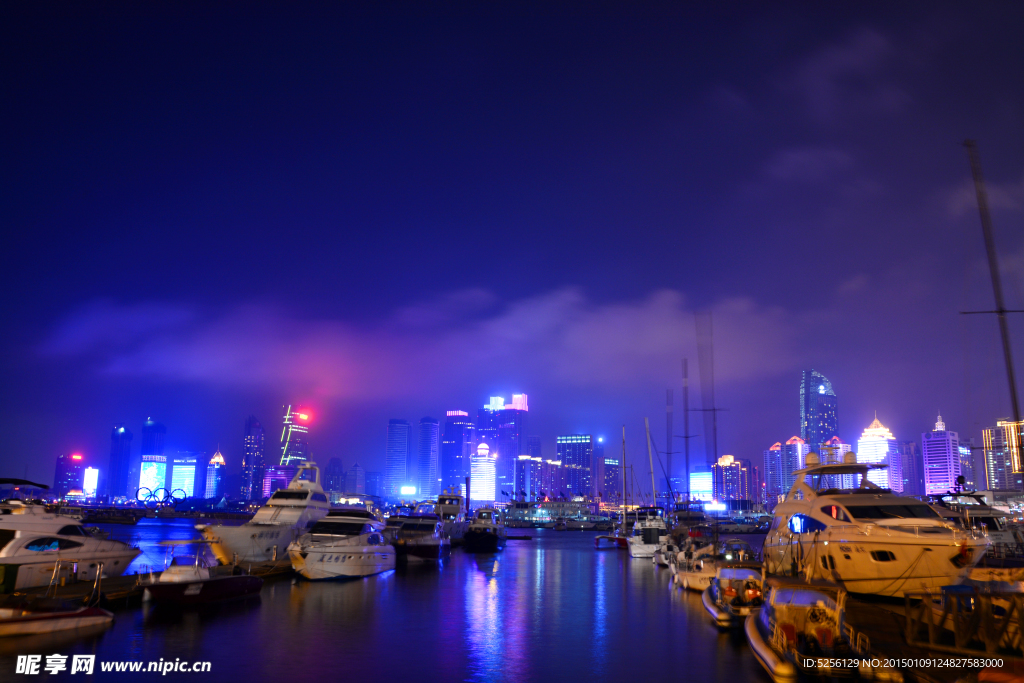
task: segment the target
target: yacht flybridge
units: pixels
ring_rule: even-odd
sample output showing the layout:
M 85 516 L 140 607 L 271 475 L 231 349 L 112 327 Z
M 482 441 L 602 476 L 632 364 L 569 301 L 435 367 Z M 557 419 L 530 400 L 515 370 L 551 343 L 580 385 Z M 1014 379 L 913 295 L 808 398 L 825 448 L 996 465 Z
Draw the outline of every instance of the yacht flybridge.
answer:
M 820 464 L 813 453 L 808 455 L 807 467 L 794 473 L 795 481 L 785 500 L 776 507 L 770 531 L 765 541 L 764 559 L 768 573 L 825 579 L 844 585 L 849 592 L 892 596 L 959 583 L 983 556 L 990 542 L 985 531 L 958 528 L 942 519 L 932 507 L 918 500 L 898 495 L 868 480 L 868 470 L 883 469 L 886 465 L 857 464 L 852 453 L 844 464 Z M 838 480 L 857 484 L 852 488 L 835 488 L 830 485 Z
M 314 462 L 308 462 L 301 465 L 287 488 L 275 491 L 250 521 L 240 526 L 214 525 L 196 525 L 196 529 L 203 533 L 205 539 L 211 542 L 211 548 L 221 562 L 228 564 L 238 561 L 257 562 L 284 560 L 288 558 L 286 551 L 289 545 L 308 530 L 314 523 L 326 516 L 330 508 L 330 503 L 321 486 L 319 470 Z

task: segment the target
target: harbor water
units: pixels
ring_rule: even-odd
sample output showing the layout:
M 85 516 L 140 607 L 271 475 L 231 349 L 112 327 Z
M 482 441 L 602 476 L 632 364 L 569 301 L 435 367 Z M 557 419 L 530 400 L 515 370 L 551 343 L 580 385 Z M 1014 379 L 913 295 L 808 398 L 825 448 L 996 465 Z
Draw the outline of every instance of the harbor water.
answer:
M 534 539 L 510 542 L 504 551 L 491 555 L 471 555 L 457 548 L 443 565 L 400 567 L 395 571 L 361 580 L 316 583 L 288 577 L 268 579 L 258 597 L 201 608 L 179 609 L 134 603 L 116 610 L 114 627 L 94 637 L 64 642 L 7 643 L 0 655 L 0 679 L 15 671 L 17 654 L 95 654 L 97 664 L 93 679 L 123 678 L 126 673 L 102 673 L 99 662 L 209 661 L 210 673 L 169 673 L 161 678 L 246 681 L 423 679 L 433 681 L 525 682 L 532 681 L 630 681 L 691 671 L 705 683 L 768 680 L 740 632 L 721 634 L 711 623 L 698 594 L 672 589 L 668 570 L 656 567 L 650 559 L 631 559 L 625 550 L 595 550 L 593 531 L 515 530 Z M 116 535 L 134 535 L 143 550 L 130 572 L 163 567 L 166 550 L 159 541 L 195 538 L 192 520 L 143 519 L 137 527 L 105 527 Z M 751 544 L 760 547 L 760 537 L 752 537 Z

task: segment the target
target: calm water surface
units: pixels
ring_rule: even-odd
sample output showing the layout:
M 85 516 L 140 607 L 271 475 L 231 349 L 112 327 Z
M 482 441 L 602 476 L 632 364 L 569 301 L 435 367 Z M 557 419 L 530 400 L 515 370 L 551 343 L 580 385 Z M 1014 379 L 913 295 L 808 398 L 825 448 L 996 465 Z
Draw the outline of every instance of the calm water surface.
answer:
M 36 644 L 0 653 L 0 680 L 16 680 L 13 654 L 34 651 L 43 654 L 94 654 L 99 661 L 205 660 L 213 663 L 210 674 L 168 673 L 165 679 L 252 681 L 330 680 L 367 681 L 412 677 L 428 681 L 639 681 L 665 677 L 669 680 L 696 679 L 705 682 L 769 681 L 747 647 L 741 633 L 719 634 L 702 608 L 699 595 L 670 589 L 670 574 L 647 560 L 632 560 L 624 550 L 594 550 L 592 532 L 557 532 L 553 530 L 514 530 L 534 537 L 533 541 L 512 541 L 497 555 L 472 555 L 456 550 L 444 566 L 413 566 L 366 579 L 344 582 L 309 582 L 287 578 L 267 581 L 259 598 L 182 611 L 144 605 L 118 609 L 113 628 L 84 642 Z M 191 520 L 145 520 L 136 527 L 109 527 L 115 534 L 136 536 L 144 551 L 131 570 L 148 564 L 163 567 L 165 552 L 158 541 L 196 537 Z M 93 680 L 139 678 L 139 674 L 100 673 L 98 664 Z

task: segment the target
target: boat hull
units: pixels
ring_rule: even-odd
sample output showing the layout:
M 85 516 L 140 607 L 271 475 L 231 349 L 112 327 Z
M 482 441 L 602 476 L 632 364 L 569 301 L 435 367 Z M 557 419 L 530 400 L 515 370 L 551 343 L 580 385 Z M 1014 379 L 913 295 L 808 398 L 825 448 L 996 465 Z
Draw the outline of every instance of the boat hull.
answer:
M 217 577 L 206 580 L 189 582 L 155 582 L 146 586 L 146 591 L 153 602 L 160 603 L 170 603 L 186 605 L 200 604 L 243 597 L 259 593 L 264 583 L 263 578 L 247 575 Z
M 267 562 L 285 558 L 288 546 L 306 530 L 298 529 L 291 525 L 276 525 L 264 524 L 256 525 L 244 524 L 240 526 L 210 525 L 201 525 L 196 527 L 202 532 L 205 539 L 211 542 L 211 548 L 218 560 L 223 564 L 232 564 L 238 562 Z
M 0 637 L 27 636 L 81 630 L 94 630 L 107 627 L 113 622 L 114 616 L 111 612 L 93 607 L 52 613 L 43 612 L 8 618 L 0 617 Z
M 745 633 L 751 649 L 761 665 L 776 683 L 794 683 L 797 679 L 797 669 L 793 664 L 781 656 L 769 645 L 770 637 L 763 632 L 763 624 L 759 614 L 750 614 L 744 624 Z
M 632 558 L 653 558 L 655 553 L 659 548 L 661 546 L 653 544 L 635 543 L 630 541 L 628 545 L 629 553 Z
M 289 554 L 295 571 L 305 578 L 311 580 L 355 579 L 378 574 L 395 569 L 398 553 L 390 546 L 351 546 L 345 547 L 301 550 L 290 550 Z
M 451 547 L 449 543 L 402 543 L 400 539 L 394 546 L 399 561 L 404 561 L 412 563 L 421 562 L 436 562 L 444 559 L 450 556 L 451 551 Z
M 463 547 L 466 552 L 477 553 L 491 553 L 496 552 L 504 548 L 506 540 L 504 535 L 488 531 L 479 531 L 474 529 L 470 529 L 464 534 L 463 543 Z

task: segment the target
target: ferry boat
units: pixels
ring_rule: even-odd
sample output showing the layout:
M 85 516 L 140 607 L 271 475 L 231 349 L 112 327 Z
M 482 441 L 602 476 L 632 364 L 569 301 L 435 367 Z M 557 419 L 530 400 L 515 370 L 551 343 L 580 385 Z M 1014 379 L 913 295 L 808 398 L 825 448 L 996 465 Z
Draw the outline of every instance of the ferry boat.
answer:
M 795 481 L 785 501 L 776 507 L 771 528 L 766 538 L 764 559 L 768 573 L 822 579 L 842 584 L 851 592 L 892 596 L 959 583 L 980 560 L 991 542 L 983 530 L 957 528 L 940 517 L 931 506 L 918 500 L 893 494 L 868 479 L 868 471 L 888 466 L 856 463 L 855 454 L 847 453 L 845 464 L 820 464 L 815 453 L 807 455 L 807 468 L 795 472 Z M 840 478 L 860 482 L 856 488 L 831 488 L 828 482 Z
M 141 551 L 125 542 L 96 537 L 78 520 L 47 512 L 45 506 L 16 500 L 8 500 L 0 503 L 0 565 L 3 569 L 0 575 L 0 592 L 9 593 L 25 588 L 46 586 L 54 582 L 73 578 L 92 581 L 101 572 L 103 577 L 121 576 Z
M 365 577 L 395 569 L 397 554 L 395 548 L 386 541 L 383 535 L 384 524 L 372 513 L 361 507 L 341 509 L 334 509 L 314 524 L 310 530 L 288 546 L 288 554 L 294 570 L 305 578 L 312 580 Z
M 634 558 L 652 558 L 661 545 L 662 539 L 668 536 L 668 530 L 663 515 L 663 509 L 650 507 L 638 509 L 636 521 L 628 538 L 628 548 L 630 556 Z
M 504 548 L 506 541 L 506 530 L 500 512 L 494 508 L 484 507 L 475 511 L 471 522 L 464 536 L 464 549 L 468 552 L 475 552 L 486 553 L 495 552 Z
M 301 465 L 287 488 L 276 490 L 250 521 L 238 526 L 200 524 L 195 526 L 211 544 L 212 551 L 223 564 L 236 564 L 240 562 L 258 562 L 275 561 L 286 558 L 286 550 L 291 543 L 308 531 L 311 526 L 328 514 L 330 503 L 321 486 L 319 469 L 313 461 Z
M 759 610 L 763 602 L 761 564 L 727 564 L 718 568 L 715 576 L 702 595 L 702 603 L 716 625 L 722 629 L 742 625 L 747 616 Z

